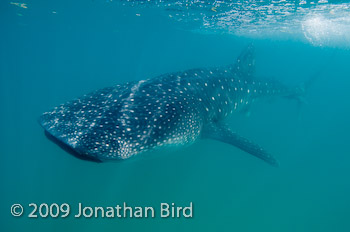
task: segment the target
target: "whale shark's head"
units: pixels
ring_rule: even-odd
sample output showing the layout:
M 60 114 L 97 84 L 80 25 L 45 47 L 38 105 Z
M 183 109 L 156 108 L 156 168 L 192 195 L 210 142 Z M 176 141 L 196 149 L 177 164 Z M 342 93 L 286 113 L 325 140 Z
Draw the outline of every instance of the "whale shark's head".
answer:
M 95 162 L 99 163 L 103 161 L 94 156 L 90 155 L 86 153 L 81 153 L 74 149 L 73 147 L 66 143 L 60 140 L 56 137 L 52 135 L 47 131 L 45 129 L 45 134 L 47 138 L 56 144 L 64 150 L 75 157 L 83 160 Z
M 64 150 L 75 157 L 84 160 L 96 162 L 102 162 L 127 159 L 137 154 L 146 152 L 156 147 L 161 147 L 165 145 L 173 145 L 185 143 L 189 138 L 184 135 L 189 131 L 183 126 L 183 122 L 178 123 L 178 120 L 172 121 L 165 120 L 166 124 L 159 120 L 155 122 L 143 120 L 137 120 L 138 122 L 131 120 L 126 125 L 114 124 L 106 125 L 103 121 L 99 121 L 93 128 L 82 130 L 77 123 L 68 123 L 62 118 L 60 114 L 54 115 L 47 113 L 40 117 L 39 122 L 45 130 L 45 135 L 53 142 L 59 146 Z
M 77 117 L 73 111 L 67 110 L 64 104 L 60 111 L 60 107 L 52 111 L 45 113 L 39 118 L 39 122 L 44 129 L 47 137 L 66 151 L 76 157 L 80 159 L 97 162 L 102 162 L 127 159 L 140 153 L 146 152 L 154 148 L 159 147 L 173 145 L 181 145 L 193 141 L 199 136 L 200 130 L 200 121 L 186 113 L 178 106 L 166 106 L 163 114 L 152 113 L 153 116 L 149 116 L 140 111 L 145 109 L 143 107 L 139 111 L 130 109 L 126 112 L 122 113 L 114 112 L 111 117 L 92 117 L 88 112 L 84 112 L 84 117 Z M 179 112 L 183 112 L 180 116 Z
M 75 157 L 84 160 L 96 162 L 103 162 L 113 160 L 126 159 L 148 148 L 153 145 L 147 141 L 147 146 L 140 144 L 141 142 L 139 137 L 136 133 L 141 135 L 141 131 L 135 131 L 135 136 L 132 132 L 125 129 L 127 128 L 115 128 L 115 124 L 110 126 L 101 121 L 89 129 L 81 129 L 78 122 L 74 122 L 66 116 L 62 119 L 62 114 L 58 113 L 59 114 L 49 112 L 43 115 L 39 118 L 39 122 L 45 130 L 45 134 L 48 139 L 56 144 L 64 150 Z
M 199 133 L 199 126 L 196 120 L 182 109 L 180 104 L 176 105 L 166 104 L 160 108 L 161 114 L 156 104 L 153 108 L 147 104 L 143 104 L 149 108 L 140 107 L 133 107 L 129 106 L 128 109 L 114 107 L 106 103 L 100 106 L 95 105 L 100 109 L 93 109 L 90 103 L 84 104 L 82 100 L 79 100 L 67 103 L 53 109 L 52 111 L 44 113 L 39 119 L 39 124 L 45 129 L 45 133 L 48 138 L 69 153 L 80 159 L 97 162 L 102 162 L 127 159 L 137 154 L 146 152 L 156 147 L 161 147 L 167 145 L 176 145 L 185 143 L 194 140 Z
M 127 142 L 123 140 L 116 141 L 110 144 L 106 143 L 101 143 L 95 139 L 97 137 L 88 138 L 89 142 L 87 142 L 93 146 L 88 145 L 82 140 L 78 142 L 73 142 L 72 139 L 64 139 L 65 136 L 57 135 L 52 135 L 49 131 L 45 130 L 45 135 L 48 139 L 56 144 L 65 151 L 73 156 L 82 160 L 90 161 L 99 163 L 104 162 L 111 160 L 115 160 L 126 159 L 136 154 L 140 153 L 144 149 L 150 147 L 155 144 L 149 144 L 147 147 L 143 146 L 137 146 L 140 144 L 136 142 L 132 144 Z
M 96 91 L 81 98 L 63 104 L 44 114 L 39 118 L 39 122 L 45 130 L 48 137 L 54 142 L 76 157 L 86 160 L 101 162 L 126 159 L 140 153 L 146 152 L 156 147 L 161 147 L 167 145 L 180 145 L 193 142 L 199 137 L 202 121 L 194 107 L 193 99 L 185 92 L 188 87 L 187 81 L 184 87 L 174 87 L 173 78 L 168 79 L 156 79 L 157 83 L 142 81 L 120 85 Z

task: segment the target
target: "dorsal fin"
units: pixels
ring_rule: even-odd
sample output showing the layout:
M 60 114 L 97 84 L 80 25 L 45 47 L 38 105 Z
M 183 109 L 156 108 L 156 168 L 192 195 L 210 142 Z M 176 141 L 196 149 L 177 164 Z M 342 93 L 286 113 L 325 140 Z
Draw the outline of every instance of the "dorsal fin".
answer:
M 241 79 L 246 80 L 253 79 L 255 71 L 255 50 L 253 44 L 251 43 L 242 51 L 237 60 L 236 63 L 231 66 L 232 72 L 234 72 L 237 77 Z

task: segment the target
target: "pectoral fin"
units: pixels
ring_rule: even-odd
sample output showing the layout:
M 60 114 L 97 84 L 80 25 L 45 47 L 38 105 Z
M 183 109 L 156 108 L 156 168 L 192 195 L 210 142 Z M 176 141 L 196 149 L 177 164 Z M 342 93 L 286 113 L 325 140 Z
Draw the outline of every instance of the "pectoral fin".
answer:
M 258 145 L 239 135 L 238 134 L 233 132 L 229 129 L 223 125 L 212 124 L 210 125 L 205 127 L 203 130 L 202 134 L 203 138 L 207 138 L 217 140 L 226 143 L 230 144 L 250 154 L 263 160 L 271 165 L 276 167 L 279 165 L 277 160 L 267 152 L 261 147 Z

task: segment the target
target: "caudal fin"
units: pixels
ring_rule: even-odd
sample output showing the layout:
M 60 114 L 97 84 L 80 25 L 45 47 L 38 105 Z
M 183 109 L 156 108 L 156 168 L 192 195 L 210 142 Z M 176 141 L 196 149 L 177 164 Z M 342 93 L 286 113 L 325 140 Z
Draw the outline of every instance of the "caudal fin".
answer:
M 329 64 L 330 64 L 337 52 L 337 50 L 334 50 L 334 51 L 331 55 L 324 63 L 320 65 L 320 67 L 317 72 L 314 73 L 309 79 L 304 82 L 303 82 L 296 87 L 294 93 L 290 96 L 287 97 L 292 98 L 297 101 L 297 106 L 298 118 L 300 118 L 302 105 L 303 106 L 307 103 L 306 98 L 306 96 L 310 90 L 310 89 L 322 76 L 327 70 L 330 66 Z

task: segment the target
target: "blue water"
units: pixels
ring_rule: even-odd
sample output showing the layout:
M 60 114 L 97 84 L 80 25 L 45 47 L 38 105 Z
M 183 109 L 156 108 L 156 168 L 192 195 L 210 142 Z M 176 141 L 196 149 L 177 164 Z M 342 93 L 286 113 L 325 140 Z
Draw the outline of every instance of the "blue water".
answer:
M 350 54 L 349 5 L 344 1 L 296 5 L 296 11 L 282 10 L 288 17 L 277 17 L 277 12 L 257 8 L 263 21 L 240 24 L 234 23 L 246 18 L 241 4 L 240 17 L 234 20 L 236 9 L 233 1 L 211 2 L 209 6 L 199 1 L 189 7 L 179 4 L 190 1 L 167 1 L 142 4 L 138 1 L 36 1 L 14 2 L 3 0 L 0 4 L 0 172 L 1 180 L 0 231 L 227 231 L 309 232 L 350 231 L 350 157 L 349 138 L 350 122 L 350 79 L 349 68 Z M 150 158 L 114 163 L 99 164 L 76 159 L 47 139 L 37 121 L 41 114 L 57 105 L 97 89 L 129 81 L 150 78 L 164 73 L 198 67 L 218 66 L 233 63 L 240 52 L 251 41 L 256 47 L 256 76 L 273 78 L 292 86 L 305 81 L 317 73 L 317 79 L 308 91 L 305 102 L 299 111 L 295 101 L 283 99 L 261 102 L 252 106 L 250 118 L 242 114 L 234 114 L 229 123 L 234 130 L 258 143 L 271 152 L 281 163 L 280 168 L 274 168 L 251 156 L 229 145 L 205 139 L 185 148 L 155 151 Z M 124 218 L 79 218 L 27 218 L 31 209 L 28 204 L 69 203 L 75 211 L 79 202 L 92 206 L 113 206 L 124 202 L 132 206 L 153 206 L 157 209 L 163 201 L 185 207 L 193 201 L 193 218 Z M 11 216 L 10 208 L 15 202 L 24 205 L 24 214 L 20 217 Z M 283 6 L 289 2 L 279 2 L 278 7 Z M 222 24 L 223 16 L 228 23 Z

